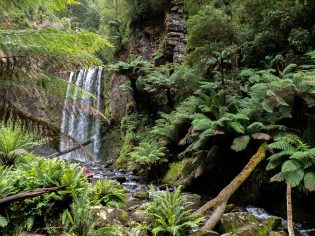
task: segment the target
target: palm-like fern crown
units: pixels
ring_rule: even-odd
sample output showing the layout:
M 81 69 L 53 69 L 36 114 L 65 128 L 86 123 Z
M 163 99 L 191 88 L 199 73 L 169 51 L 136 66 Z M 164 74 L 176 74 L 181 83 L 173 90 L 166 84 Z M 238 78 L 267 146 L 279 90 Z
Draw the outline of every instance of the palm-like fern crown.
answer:
M 204 150 L 208 151 L 213 141 L 227 137 L 234 138 L 231 148 L 235 151 L 242 151 L 246 149 L 251 139 L 262 140 L 270 140 L 271 136 L 288 129 L 284 126 L 278 124 L 284 119 L 292 119 L 295 99 L 299 98 L 305 101 L 307 107 L 312 107 L 314 103 L 314 82 L 315 80 L 313 67 L 299 66 L 290 63 L 281 73 L 281 75 L 276 75 L 277 71 L 273 69 L 260 70 L 250 69 L 245 69 L 240 72 L 240 81 L 233 82 L 241 86 L 239 89 L 225 91 L 225 89 L 219 82 L 201 82 L 199 89 L 195 92 L 194 96 L 189 97 L 177 106 L 176 110 L 169 114 L 162 114 L 160 119 L 157 121 L 152 133 L 158 137 L 164 145 L 173 144 L 182 146 L 185 149 L 181 156 L 193 153 L 197 156 L 200 151 Z
M 155 164 L 156 163 L 163 161 L 163 159 L 162 159 L 166 154 L 167 149 L 154 140 L 153 140 L 149 142 L 142 142 L 129 153 L 130 158 L 133 160 L 136 165 L 138 165 L 148 167 Z
M 291 134 L 286 134 L 286 135 L 277 137 L 274 142 L 269 145 L 270 148 L 277 150 L 277 152 L 270 156 L 268 165 L 266 169 L 271 170 L 277 168 L 281 168 L 280 173 L 273 177 L 272 180 L 277 181 L 281 181 L 285 180 L 285 182 L 293 187 L 300 185 L 304 180 L 304 186 L 311 191 L 315 191 L 315 173 L 314 169 L 315 165 L 315 148 L 311 148 L 308 144 L 304 143 L 298 136 Z

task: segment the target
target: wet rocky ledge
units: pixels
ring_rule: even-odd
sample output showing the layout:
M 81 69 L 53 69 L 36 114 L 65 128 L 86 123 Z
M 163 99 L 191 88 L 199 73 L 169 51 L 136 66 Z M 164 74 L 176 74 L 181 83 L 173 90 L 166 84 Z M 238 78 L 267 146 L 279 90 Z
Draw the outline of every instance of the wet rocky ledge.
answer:
M 118 169 L 111 167 L 111 163 L 106 163 L 97 162 L 93 163 L 78 163 L 93 172 L 92 183 L 100 179 L 106 178 L 114 180 L 128 191 L 128 201 L 124 209 L 110 208 L 103 206 L 93 206 L 91 209 L 96 220 L 102 226 L 108 224 L 114 224 L 120 227 L 131 236 L 144 236 L 145 234 L 138 233 L 135 229 L 138 224 L 148 220 L 146 212 L 147 207 L 150 201 L 150 195 L 148 190 L 151 183 L 146 182 L 132 171 L 124 169 Z M 278 236 L 287 235 L 287 230 L 286 221 L 279 217 L 270 215 L 263 209 L 250 206 L 246 207 L 235 206 L 231 204 L 226 209 L 226 211 L 214 231 L 203 231 L 198 228 L 192 230 L 189 236 L 215 236 L 219 235 L 230 236 Z M 192 204 L 193 210 L 198 209 L 206 200 L 197 194 L 184 192 L 188 199 Z M 297 236 L 310 236 L 315 235 L 315 229 L 303 230 L 301 225 L 297 224 L 295 226 Z M 175 187 L 169 185 L 153 183 L 158 192 L 169 191 L 171 192 L 175 190 Z M 205 221 L 210 217 L 211 212 L 208 212 Z

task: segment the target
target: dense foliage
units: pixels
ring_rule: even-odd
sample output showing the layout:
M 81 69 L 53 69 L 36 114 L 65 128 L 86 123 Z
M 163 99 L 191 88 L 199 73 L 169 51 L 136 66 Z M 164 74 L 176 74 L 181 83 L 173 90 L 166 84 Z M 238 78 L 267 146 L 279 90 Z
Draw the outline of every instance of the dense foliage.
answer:
M 49 160 L 41 159 L 30 153 L 31 148 L 43 142 L 32 133 L 48 135 L 58 139 L 60 135 L 58 118 L 51 116 L 51 120 L 36 116 L 24 104 L 35 104 L 48 113 L 56 107 L 62 107 L 68 83 L 59 76 L 71 70 L 95 65 L 108 64 L 108 73 L 122 75 L 125 81 L 119 88 L 131 96 L 133 100 L 126 105 L 125 118 L 112 120 L 109 135 L 118 135 L 116 166 L 132 169 L 148 179 L 165 180 L 175 185 L 182 184 L 189 187 L 205 179 L 220 187 L 238 171 L 262 143 L 268 143 L 268 159 L 258 167 L 262 177 L 256 182 L 263 185 L 271 185 L 266 180 L 285 182 L 288 187 L 297 187 L 296 192 L 301 195 L 315 190 L 314 168 L 315 164 L 315 136 L 313 130 L 315 119 L 315 5 L 313 1 L 295 0 L 258 1 L 244 0 L 185 0 L 173 7 L 174 1 L 162 0 L 89 0 L 13 1 L 5 0 L 0 3 L 0 86 L 0 118 L 4 120 L 0 130 L 0 198 L 37 188 L 66 187 L 53 193 L 11 204 L 0 210 L 0 228 L 4 234 L 15 230 L 11 225 L 20 225 L 21 230 L 44 227 L 44 231 L 53 234 L 62 231 L 79 235 L 106 235 L 116 231 L 111 226 L 101 227 L 94 223 L 90 208 L 94 204 L 122 208 L 127 200 L 126 192 L 112 181 L 102 180 L 93 185 L 89 183 L 78 167 L 56 159 Z M 178 190 L 174 193 L 159 194 L 152 190 L 153 201 L 147 210 L 150 218 L 147 225 L 138 227 L 154 235 L 186 235 L 191 228 L 196 227 L 202 219 L 192 216 L 185 199 Z M 170 12 L 178 12 L 178 6 L 187 19 L 188 33 L 171 25 L 184 41 L 188 49 L 182 64 L 176 64 L 165 56 L 169 51 L 167 39 L 175 35 L 165 31 L 165 26 L 148 25 L 170 20 Z M 152 47 L 153 55 L 139 56 L 144 50 L 140 47 Z M 116 82 L 114 78 L 105 82 L 105 89 L 110 89 Z M 80 96 L 90 96 L 81 90 Z M 105 91 L 105 98 L 109 97 L 110 91 Z M 60 225 L 61 231 L 51 226 Z M 110 117 L 110 109 L 105 107 Z M 179 21 L 175 16 L 173 23 Z

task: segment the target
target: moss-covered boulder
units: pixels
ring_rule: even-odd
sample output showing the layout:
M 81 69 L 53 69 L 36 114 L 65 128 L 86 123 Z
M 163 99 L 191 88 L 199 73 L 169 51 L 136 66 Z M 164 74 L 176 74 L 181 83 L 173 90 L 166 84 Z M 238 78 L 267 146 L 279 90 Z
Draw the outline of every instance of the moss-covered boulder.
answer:
M 236 212 L 234 213 L 228 213 L 223 215 L 221 219 L 220 228 L 221 232 L 226 233 L 231 233 L 235 236 L 268 236 L 272 234 L 281 236 L 285 227 L 282 223 L 281 217 L 271 216 L 264 220 L 259 220 L 254 217 L 251 213 L 245 212 Z
M 100 227 L 108 225 L 108 224 L 113 225 L 126 225 L 128 222 L 128 214 L 124 211 L 120 209 L 116 208 L 108 208 L 104 206 L 93 206 L 89 209 L 91 209 L 95 222 L 98 222 L 98 226 L 100 226 Z
M 263 227 L 260 226 L 262 225 L 254 224 L 248 224 L 238 229 L 234 235 L 235 236 L 267 236 L 269 235 L 268 230 L 267 230 Z
M 181 184 L 180 179 L 181 181 L 182 173 L 184 166 L 182 162 L 175 162 L 177 163 L 172 163 L 169 168 L 169 169 L 162 180 L 162 182 L 168 184 L 173 185 L 177 185 Z
M 148 220 L 147 212 L 142 210 L 137 210 L 131 214 L 131 219 L 134 221 L 138 222 L 142 222 L 142 223 Z
M 272 216 L 267 219 L 263 221 L 264 228 L 265 228 L 269 230 L 280 231 L 287 227 L 286 226 L 282 224 L 282 219 L 280 217 L 274 216 Z
M 223 232 L 236 232 L 238 229 L 248 225 L 259 225 L 259 223 L 257 219 L 251 214 L 247 212 L 236 212 L 234 213 L 229 213 L 223 214 L 222 218 L 221 219 L 221 228 Z
M 149 198 L 149 192 L 144 190 L 140 190 L 142 191 L 138 191 L 133 194 L 133 197 L 141 200 L 148 200 Z

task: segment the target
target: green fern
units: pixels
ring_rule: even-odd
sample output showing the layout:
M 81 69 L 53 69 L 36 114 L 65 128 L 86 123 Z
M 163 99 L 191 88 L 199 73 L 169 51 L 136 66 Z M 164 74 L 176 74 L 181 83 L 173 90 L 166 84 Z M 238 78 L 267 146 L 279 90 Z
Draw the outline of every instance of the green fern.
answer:
M 268 158 L 269 162 L 267 166 L 267 170 L 269 170 L 277 168 L 281 168 L 279 175 L 285 180 L 287 184 L 293 187 L 300 185 L 304 178 L 304 186 L 308 189 L 313 191 L 315 186 L 315 179 L 313 179 L 312 169 L 315 164 L 315 148 L 311 148 L 308 144 L 304 143 L 298 136 L 290 134 L 285 135 L 277 137 L 274 142 L 268 146 L 273 149 L 280 150 L 276 153 L 275 153 Z M 309 174 L 305 176 L 306 171 Z
M 151 185 L 150 193 L 153 197 L 153 200 L 150 204 L 148 208 L 149 215 L 153 217 L 152 225 L 151 225 L 150 229 L 154 235 L 162 235 L 169 234 L 174 236 L 187 235 L 188 231 L 193 228 L 198 226 L 202 222 L 203 218 L 199 217 L 193 215 L 186 197 L 182 195 L 180 186 L 174 193 L 165 192 L 161 194 L 157 193 Z
M 16 160 L 18 158 L 29 153 L 30 148 L 40 144 L 42 142 L 35 136 L 22 130 L 17 123 L 14 127 L 12 124 L 5 125 L 3 122 L 0 126 L 0 163 L 7 165 L 12 165 Z M 35 141 L 37 138 L 37 142 Z
M 91 193 L 91 195 L 92 203 L 96 205 L 102 204 L 102 205 L 110 207 L 114 207 L 119 208 L 123 206 L 126 202 L 127 198 L 126 191 L 119 185 L 112 180 L 103 179 L 96 182 Z
M 157 163 L 166 161 L 164 158 L 166 154 L 167 149 L 165 147 L 161 146 L 155 141 L 150 141 L 152 142 L 141 142 L 138 146 L 134 148 L 132 152 L 129 153 L 130 158 L 134 161 L 135 165 L 138 165 L 143 168 L 140 169 L 150 169 L 151 166 L 157 164 Z

